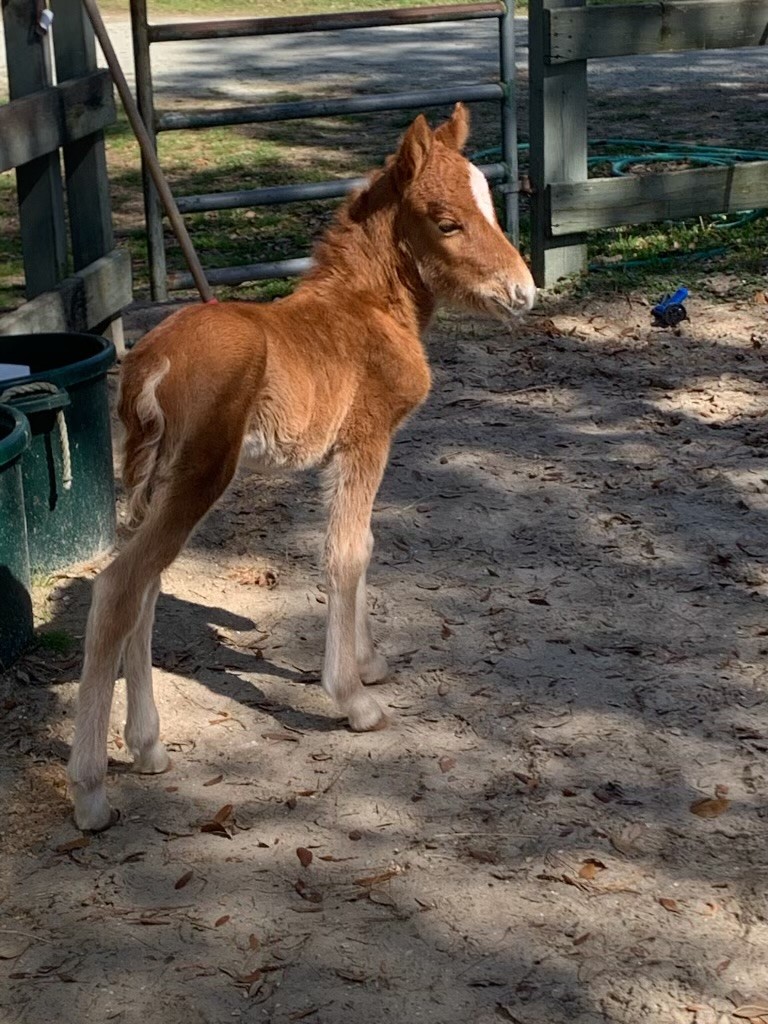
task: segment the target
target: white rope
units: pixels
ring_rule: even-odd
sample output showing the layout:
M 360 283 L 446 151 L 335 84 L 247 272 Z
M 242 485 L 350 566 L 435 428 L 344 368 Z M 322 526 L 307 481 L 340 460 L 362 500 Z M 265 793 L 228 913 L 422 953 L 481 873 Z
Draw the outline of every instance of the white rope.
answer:
M 56 414 L 57 425 L 59 431 L 62 455 L 62 486 L 64 490 L 70 490 L 72 485 L 72 471 L 70 446 L 67 426 L 63 411 L 59 409 Z M 13 386 L 0 393 L 0 403 L 22 395 L 58 393 L 59 389 L 55 384 L 44 382 L 33 382 L 26 384 Z

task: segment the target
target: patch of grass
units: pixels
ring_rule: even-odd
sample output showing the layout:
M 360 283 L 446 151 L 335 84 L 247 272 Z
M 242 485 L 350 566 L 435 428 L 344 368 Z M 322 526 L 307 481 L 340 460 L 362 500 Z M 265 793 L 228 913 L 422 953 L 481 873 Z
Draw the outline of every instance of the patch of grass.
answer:
M 24 273 L 21 249 L 16 201 L 16 183 L 14 171 L 0 173 L 0 268 L 0 309 L 17 307 L 24 299 Z

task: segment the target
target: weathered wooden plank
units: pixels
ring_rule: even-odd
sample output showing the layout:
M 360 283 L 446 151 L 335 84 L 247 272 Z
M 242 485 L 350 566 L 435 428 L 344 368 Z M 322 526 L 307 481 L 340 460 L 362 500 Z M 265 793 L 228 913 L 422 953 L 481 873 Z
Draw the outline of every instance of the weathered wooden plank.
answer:
M 666 0 L 662 2 L 551 10 L 550 15 L 550 35 L 546 59 L 551 64 L 605 57 L 696 49 L 730 48 L 765 45 L 768 40 L 768 0 Z
M 730 167 L 713 167 L 625 177 L 592 179 L 579 183 L 552 183 L 549 188 L 552 233 L 557 236 L 626 224 L 683 219 L 706 214 L 735 212 L 768 206 L 768 161 L 736 164 Z
M 0 171 L 8 170 L 55 151 L 60 146 L 84 138 L 114 122 L 116 114 L 109 71 L 100 70 L 78 79 L 74 79 L 10 102 L 0 107 Z
M 531 210 L 531 259 L 533 275 L 537 285 L 547 287 L 560 278 L 580 272 L 586 267 L 586 247 L 584 238 L 554 238 L 549 226 L 548 187 L 550 182 L 579 182 L 587 179 L 587 78 L 585 61 L 575 61 L 565 65 L 549 66 L 544 61 L 549 17 L 562 8 L 580 10 L 585 0 L 531 0 L 529 7 L 530 175 L 533 192 Z
M 63 148 L 70 232 L 74 270 L 79 270 L 112 250 L 114 246 L 111 206 L 103 130 L 104 125 L 99 125 L 97 131 L 68 141 Z M 56 28 L 55 39 L 55 56 L 58 80 L 84 77 L 96 71 L 97 63 L 94 33 L 81 0 L 52 0 Z M 109 100 L 113 103 L 110 78 Z
M 58 288 L 34 298 L 17 309 L 0 317 L 0 334 L 17 334 L 33 332 L 88 331 L 112 319 L 132 301 L 130 255 L 124 250 L 115 250 L 63 281 Z
M 66 229 L 63 192 L 58 153 L 39 157 L 26 163 L 16 171 L 21 240 L 25 271 L 25 291 L 28 299 L 54 288 L 67 272 Z M 37 6 L 34 0 L 3 0 L 2 7 L 10 99 L 14 100 L 46 88 L 52 84 L 48 38 L 36 33 Z

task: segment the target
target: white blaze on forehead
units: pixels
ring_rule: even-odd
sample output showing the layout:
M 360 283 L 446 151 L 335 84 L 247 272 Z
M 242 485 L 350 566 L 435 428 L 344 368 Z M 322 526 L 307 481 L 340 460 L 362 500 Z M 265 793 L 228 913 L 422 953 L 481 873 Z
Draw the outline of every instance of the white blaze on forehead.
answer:
M 498 224 L 491 194 L 486 178 L 480 169 L 475 164 L 469 164 L 470 172 L 470 184 L 472 193 L 478 207 L 483 215 L 489 222 L 495 226 Z

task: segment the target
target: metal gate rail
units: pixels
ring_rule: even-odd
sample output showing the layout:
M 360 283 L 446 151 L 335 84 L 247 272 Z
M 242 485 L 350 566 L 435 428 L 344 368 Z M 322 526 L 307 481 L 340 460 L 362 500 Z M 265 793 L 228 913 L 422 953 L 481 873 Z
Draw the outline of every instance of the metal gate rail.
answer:
M 499 183 L 504 199 L 504 221 L 507 232 L 516 242 L 519 234 L 517 140 L 514 74 L 514 1 L 488 0 L 479 3 L 347 13 L 149 25 L 146 0 L 131 0 L 137 102 L 155 147 L 158 132 L 407 109 L 458 102 L 499 101 L 501 128 L 501 161 L 481 168 L 490 181 Z M 275 35 L 407 25 L 447 23 L 496 18 L 499 25 L 499 82 L 324 100 L 305 100 L 221 109 L 202 113 L 158 112 L 155 108 L 150 58 L 150 43 Z M 177 198 L 180 212 L 187 213 L 342 197 L 365 180 L 356 178 L 316 183 L 307 183 Z M 165 299 L 169 290 L 187 289 L 193 285 L 189 273 L 167 273 L 161 208 L 145 167 L 143 173 L 152 299 Z M 310 264 L 310 259 L 292 259 L 238 267 L 205 268 L 211 284 L 230 284 L 292 276 L 303 272 Z

